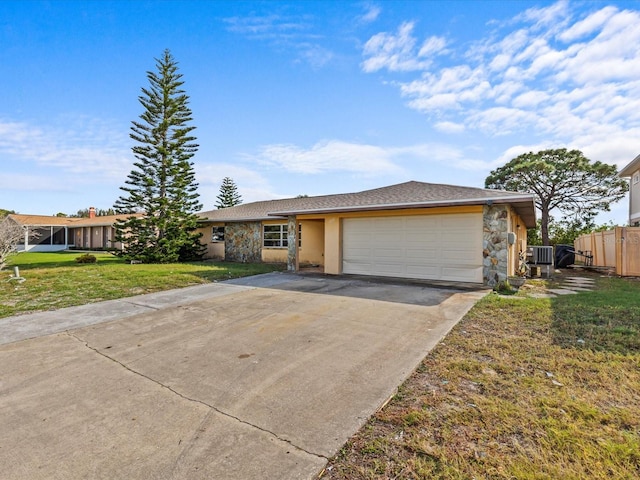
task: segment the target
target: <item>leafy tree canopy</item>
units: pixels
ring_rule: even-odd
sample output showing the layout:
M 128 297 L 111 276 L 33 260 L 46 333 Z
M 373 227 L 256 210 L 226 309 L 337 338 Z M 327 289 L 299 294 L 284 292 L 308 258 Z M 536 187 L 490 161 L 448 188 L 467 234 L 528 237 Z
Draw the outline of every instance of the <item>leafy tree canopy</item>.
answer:
M 67 215 L 70 217 L 75 218 L 87 218 L 90 216 L 89 209 L 85 208 L 86 209 L 80 209 L 74 214 Z M 115 215 L 116 213 L 115 209 L 111 208 L 104 209 L 96 208 L 96 216 L 104 216 Z M 58 216 L 62 216 L 59 213 Z
M 217 209 L 232 207 L 238 205 L 242 203 L 242 197 L 238 192 L 237 187 L 234 181 L 229 177 L 225 177 L 222 181 L 219 193 L 217 197 L 217 201 L 216 205 Z
M 541 214 L 541 237 L 543 245 L 550 245 L 549 227 L 551 211 L 557 209 L 565 219 L 579 225 L 590 225 L 597 214 L 601 211 L 610 211 L 610 205 L 623 198 L 628 189 L 628 182 L 618 177 L 616 166 L 589 160 L 578 150 L 563 149 L 546 150 L 535 153 L 531 152 L 518 156 L 503 166 L 491 172 L 485 181 L 485 188 L 532 193 L 536 198 L 535 203 Z
M 144 110 L 137 121 L 133 121 L 130 136 L 136 144 L 132 149 L 135 158 L 134 167 L 121 189 L 124 193 L 113 206 L 118 214 L 131 214 L 127 219 L 116 222 L 116 240 L 123 243 L 122 256 L 127 259 L 134 259 L 152 263 L 164 263 L 201 258 L 203 248 L 199 241 L 201 235 L 196 233 L 198 218 L 196 213 L 202 209 L 198 197 L 195 173 L 191 159 L 197 151 L 196 138 L 191 134 L 195 127 L 191 125 L 192 113 L 189 107 L 189 97 L 182 88 L 182 74 L 178 73 L 177 64 L 169 50 L 165 50 L 161 58 L 156 60 L 157 71 L 147 71 L 148 86 L 138 98 Z

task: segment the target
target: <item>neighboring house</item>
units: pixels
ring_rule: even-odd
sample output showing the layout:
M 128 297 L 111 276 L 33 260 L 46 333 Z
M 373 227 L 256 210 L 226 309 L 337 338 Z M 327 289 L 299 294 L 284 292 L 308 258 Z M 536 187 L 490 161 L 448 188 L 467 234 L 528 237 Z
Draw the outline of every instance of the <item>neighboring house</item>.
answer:
M 410 181 L 405 183 L 354 193 L 255 202 L 200 213 L 203 237 L 207 247 L 206 257 L 246 262 L 286 262 L 290 270 L 297 270 L 301 264 L 322 265 L 326 274 L 355 274 L 480 283 L 492 286 L 517 272 L 520 252 L 526 251 L 526 229 L 535 227 L 534 197 L 529 194 Z
M 640 155 L 639 155 L 620 171 L 618 175 L 623 178 L 630 178 L 629 207 L 629 226 L 636 227 L 640 226 Z
M 115 242 L 115 230 L 114 225 L 117 219 L 126 217 L 121 215 L 101 216 L 96 216 L 94 207 L 89 209 L 90 218 L 76 218 L 35 215 L 13 214 L 8 215 L 19 224 L 25 226 L 25 238 L 18 247 L 18 251 L 34 251 L 47 252 L 64 250 L 70 248 L 94 249 L 115 248 L 121 248 L 120 244 Z

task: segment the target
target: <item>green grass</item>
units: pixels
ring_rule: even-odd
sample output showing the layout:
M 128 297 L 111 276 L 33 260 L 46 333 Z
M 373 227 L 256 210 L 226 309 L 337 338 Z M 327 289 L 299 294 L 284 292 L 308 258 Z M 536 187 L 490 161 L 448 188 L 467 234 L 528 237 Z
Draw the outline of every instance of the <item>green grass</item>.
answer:
M 109 253 L 93 253 L 99 260 L 94 264 L 79 264 L 74 260 L 83 253 L 73 252 L 35 253 L 26 252 L 12 257 L 9 268 L 0 272 L 0 318 L 23 313 L 54 309 L 176 288 L 258 274 L 283 269 L 284 265 L 264 264 L 245 264 L 226 262 L 198 262 L 167 264 L 129 264 Z M 18 266 L 25 281 L 21 283 L 9 280 L 13 273 L 13 266 Z
M 493 294 L 481 301 L 424 360 L 390 403 L 373 417 L 330 463 L 322 478 L 335 479 L 601 479 L 640 479 L 640 281 L 595 276 L 598 290 L 548 299 L 505 297 Z

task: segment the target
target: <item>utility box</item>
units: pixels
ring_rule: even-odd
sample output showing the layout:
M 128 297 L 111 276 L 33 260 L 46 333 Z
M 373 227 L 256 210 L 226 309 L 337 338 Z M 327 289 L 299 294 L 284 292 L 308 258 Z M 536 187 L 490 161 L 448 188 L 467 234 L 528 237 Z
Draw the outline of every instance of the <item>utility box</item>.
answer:
M 547 278 L 549 278 L 553 264 L 553 247 L 549 246 L 530 246 L 527 251 L 527 263 L 531 265 L 531 272 L 537 272 L 540 268 L 540 273 L 544 269 Z

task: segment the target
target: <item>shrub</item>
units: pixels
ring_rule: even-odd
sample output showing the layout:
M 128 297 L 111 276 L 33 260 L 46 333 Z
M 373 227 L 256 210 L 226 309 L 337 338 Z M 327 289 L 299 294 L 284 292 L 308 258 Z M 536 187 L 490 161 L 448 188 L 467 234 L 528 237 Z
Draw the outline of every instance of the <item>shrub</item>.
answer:
M 93 255 L 87 253 L 81 256 L 76 258 L 75 261 L 78 263 L 95 263 L 97 262 L 97 258 Z

